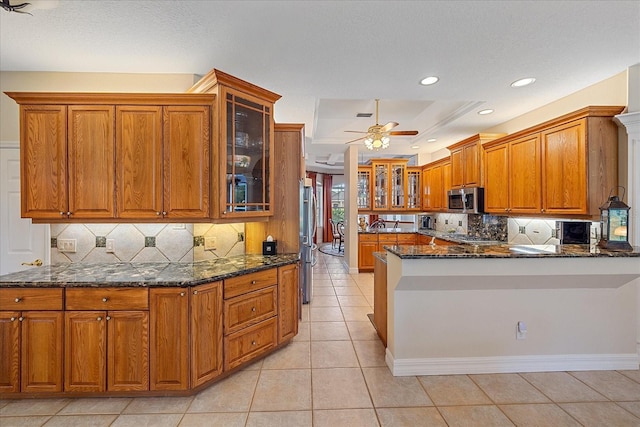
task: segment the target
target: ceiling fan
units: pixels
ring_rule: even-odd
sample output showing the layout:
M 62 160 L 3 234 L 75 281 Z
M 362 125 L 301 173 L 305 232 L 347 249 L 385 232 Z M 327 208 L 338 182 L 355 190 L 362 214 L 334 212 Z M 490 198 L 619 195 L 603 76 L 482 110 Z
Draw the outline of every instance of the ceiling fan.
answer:
M 376 150 L 388 148 L 390 140 L 389 136 L 413 136 L 418 134 L 418 131 L 414 130 L 410 131 L 393 131 L 391 130 L 400 124 L 396 122 L 389 122 L 384 125 L 380 125 L 378 121 L 379 99 L 376 99 L 376 124 L 369 127 L 367 131 L 354 131 L 348 130 L 344 132 L 357 133 L 364 133 L 366 135 L 347 142 L 344 144 L 349 144 L 357 141 L 364 140 L 365 146 L 371 150 Z

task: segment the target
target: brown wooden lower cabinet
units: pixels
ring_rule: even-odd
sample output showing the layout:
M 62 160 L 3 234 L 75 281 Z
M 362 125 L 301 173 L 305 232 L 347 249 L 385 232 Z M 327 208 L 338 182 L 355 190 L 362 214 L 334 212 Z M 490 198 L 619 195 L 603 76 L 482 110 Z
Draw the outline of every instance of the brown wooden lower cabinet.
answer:
M 417 240 L 416 233 L 359 233 L 358 258 L 358 268 L 360 272 L 374 271 L 375 261 L 374 252 L 384 252 L 384 246 L 403 245 L 415 245 Z
M 149 293 L 150 307 L 150 390 L 185 390 L 189 388 L 189 354 L 188 315 L 189 303 L 188 288 L 151 288 Z
M 297 334 L 299 310 L 299 267 L 296 263 L 190 287 L 117 287 L 36 289 L 32 288 L 0 288 L 0 381 L 0 395 L 19 398 L 41 393 L 52 395 L 130 395 L 137 392 L 149 395 L 170 395 L 174 392 L 180 394 L 211 382 L 223 374 L 255 359 L 286 343 Z
M 387 263 L 379 258 L 375 258 L 374 281 L 374 305 L 373 322 L 376 329 L 377 333 L 385 347 L 387 342 Z

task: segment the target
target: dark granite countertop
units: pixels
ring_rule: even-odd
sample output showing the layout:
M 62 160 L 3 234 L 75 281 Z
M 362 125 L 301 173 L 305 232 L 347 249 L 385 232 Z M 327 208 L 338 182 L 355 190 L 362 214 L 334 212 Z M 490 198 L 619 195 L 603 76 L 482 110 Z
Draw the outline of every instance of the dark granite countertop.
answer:
M 44 266 L 0 276 L 0 287 L 97 287 L 101 286 L 124 287 L 187 287 L 294 263 L 298 261 L 298 254 L 283 254 L 270 256 L 256 255 L 243 255 L 206 261 L 187 263 L 168 262 L 164 263 L 153 262 L 149 263 L 67 263 Z
M 609 251 L 596 246 L 584 245 L 520 245 L 498 244 L 487 245 L 462 244 L 458 245 L 406 245 L 384 246 L 386 250 L 402 259 L 437 258 L 540 258 L 567 257 L 640 257 L 640 247 L 634 247 L 632 251 Z
M 446 240 L 455 243 L 471 244 L 484 245 L 493 245 L 506 243 L 489 238 L 486 238 L 478 236 L 473 236 L 465 234 L 459 233 L 449 233 L 441 232 L 434 230 L 430 230 L 422 229 L 417 233 L 427 236 L 435 237 L 439 239 Z
M 397 234 L 406 233 L 410 234 L 418 232 L 414 229 L 391 228 L 374 228 L 366 231 L 358 230 L 358 234 Z
M 385 263 L 387 262 L 387 252 L 385 251 L 383 252 L 373 252 L 373 256 L 378 259 L 379 259 Z

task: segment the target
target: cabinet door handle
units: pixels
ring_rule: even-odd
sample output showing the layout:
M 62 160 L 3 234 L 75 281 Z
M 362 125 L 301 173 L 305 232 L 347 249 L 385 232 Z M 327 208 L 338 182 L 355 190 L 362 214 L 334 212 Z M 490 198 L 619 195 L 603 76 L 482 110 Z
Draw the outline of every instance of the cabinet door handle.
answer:
M 253 340 L 251 344 L 253 346 L 255 346 L 257 344 L 255 340 Z
M 156 215 L 159 216 L 162 214 L 160 212 L 156 212 Z
M 111 320 L 111 318 L 112 317 L 108 316 L 106 318 L 107 321 Z
M 256 280 L 252 280 L 251 283 L 253 285 L 255 285 L 257 283 Z
M 22 298 L 18 297 L 17 296 L 14 300 L 15 303 L 17 303 L 21 302 Z
M 15 317 L 11 317 L 10 320 L 11 322 L 12 320 L 12 322 L 16 320 L 16 318 Z
M 102 321 L 102 317 L 100 316 L 98 316 L 96 320 L 98 321 Z
M 251 311 L 255 313 L 256 311 L 256 307 L 252 307 Z
M 72 214 L 72 212 L 68 211 L 67 214 L 69 216 L 73 215 Z
M 24 320 L 24 316 L 23 318 L 22 316 L 17 319 L 21 322 Z
M 103 297 L 102 300 L 102 302 L 106 303 L 107 301 L 108 303 L 108 298 L 107 297 Z
M 166 216 L 167 214 L 166 210 L 165 212 L 164 210 L 162 213 L 163 216 Z
M 182 297 L 185 296 L 185 292 L 180 292 L 180 296 Z
M 60 215 L 63 216 L 65 215 L 65 212 L 60 212 Z
M 193 292 L 194 295 L 197 295 L 198 293 L 197 289 L 196 291 L 195 289 Z

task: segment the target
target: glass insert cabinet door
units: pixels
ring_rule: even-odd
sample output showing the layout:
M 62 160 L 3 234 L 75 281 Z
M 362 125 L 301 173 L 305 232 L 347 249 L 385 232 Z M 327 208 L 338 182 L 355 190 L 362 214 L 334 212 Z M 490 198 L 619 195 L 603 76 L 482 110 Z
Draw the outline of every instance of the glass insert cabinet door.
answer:
M 357 199 L 358 209 L 365 210 L 371 210 L 371 167 L 358 167 L 357 190 Z
M 406 189 L 406 164 L 392 164 L 391 166 L 391 209 L 402 209 L 406 207 L 405 201 Z
M 227 194 L 224 214 L 235 213 L 265 213 L 270 211 L 269 165 L 271 132 L 271 107 L 251 100 L 228 91 L 226 95 L 226 185 Z
M 409 167 L 407 171 L 407 209 L 419 210 L 421 207 L 420 189 L 421 175 L 421 168 Z
M 374 174 L 374 209 L 384 210 L 389 208 L 388 196 L 389 170 L 387 164 L 374 164 L 373 168 Z

